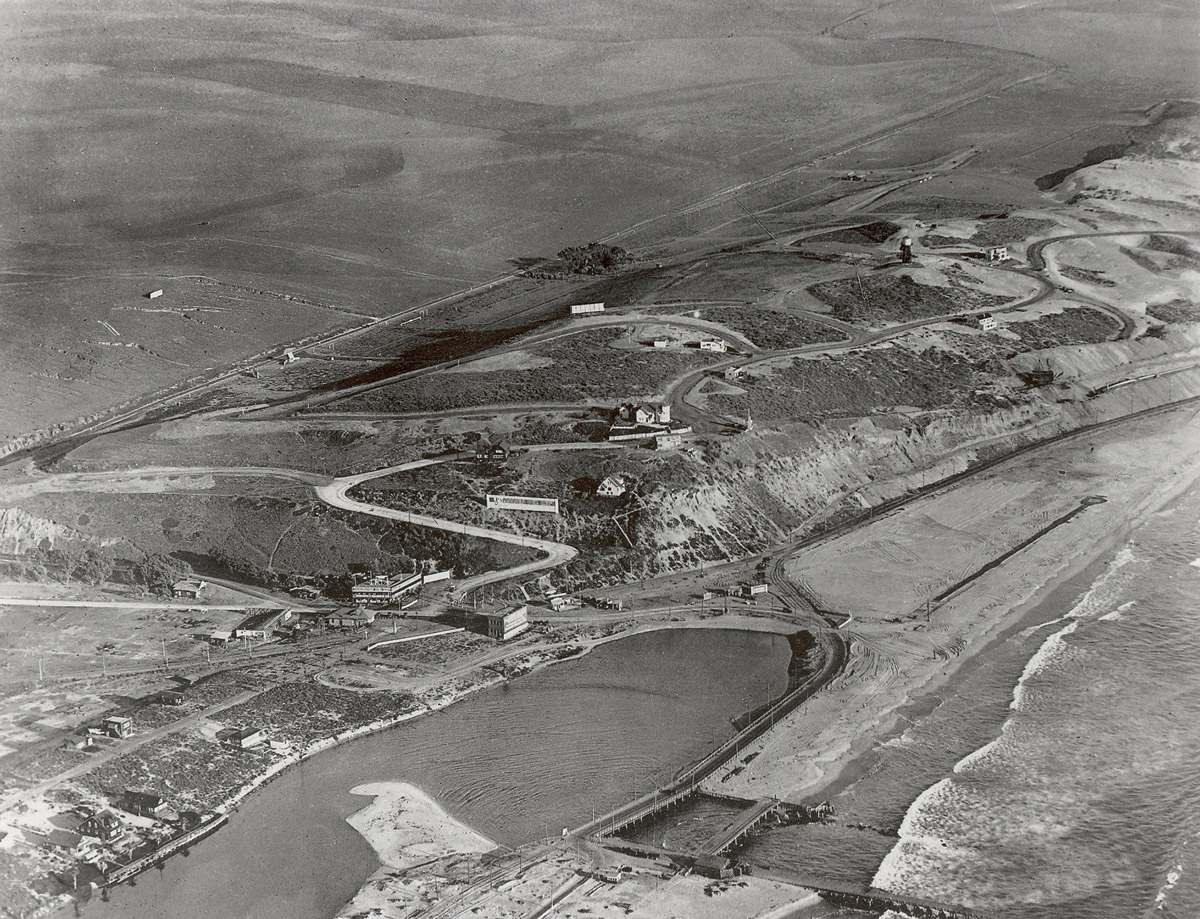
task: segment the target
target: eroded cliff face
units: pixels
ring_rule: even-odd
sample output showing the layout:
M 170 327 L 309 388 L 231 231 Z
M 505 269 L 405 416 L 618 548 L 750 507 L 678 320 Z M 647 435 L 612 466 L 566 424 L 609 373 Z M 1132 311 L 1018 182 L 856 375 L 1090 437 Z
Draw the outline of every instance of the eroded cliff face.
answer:
M 15 507 L 0 508 L 0 553 L 14 555 L 18 555 L 28 552 L 40 545 L 52 549 L 57 541 L 67 540 L 74 541 L 81 540 L 92 541 L 77 531 L 48 519 L 40 518 Z

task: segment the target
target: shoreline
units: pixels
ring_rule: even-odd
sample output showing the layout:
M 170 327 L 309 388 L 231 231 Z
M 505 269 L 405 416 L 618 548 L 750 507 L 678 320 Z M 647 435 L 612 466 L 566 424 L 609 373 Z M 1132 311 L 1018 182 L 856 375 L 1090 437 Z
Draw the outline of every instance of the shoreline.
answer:
M 1200 483 L 1200 460 L 1187 451 L 1187 426 L 1170 417 L 1188 408 L 1178 406 L 1175 411 L 1135 420 L 1129 428 L 1097 435 L 1097 451 L 1108 448 L 1132 467 L 1134 451 L 1156 445 L 1171 457 L 1147 470 L 1142 461 L 1138 478 L 1115 467 L 1096 479 L 1087 455 L 1038 457 L 1030 474 L 1049 478 L 1048 467 L 1079 465 L 1095 482 L 1086 486 L 1109 494 L 1110 501 L 1093 509 L 1094 516 L 1079 518 L 1078 529 L 1063 528 L 946 601 L 934 615 L 936 624 L 965 641 L 963 652 L 931 663 L 928 650 L 935 638 L 946 639 L 946 631 L 936 634 L 857 615 L 846 630 L 855 647 L 845 673 L 768 735 L 747 748 L 756 755 L 741 774 L 728 776 L 722 787 L 749 799 L 769 793 L 802 803 L 840 794 L 871 768 L 868 752 L 904 733 L 910 718 L 917 720 L 938 705 L 940 699 L 985 662 L 997 644 L 1024 630 L 1040 628 L 1056 617 L 1049 604 L 1064 601 L 1059 592 L 1094 565 L 1097 575 L 1135 530 L 1159 510 Z M 1019 477 L 1029 466 L 1008 471 Z M 891 672 L 879 668 L 890 659 Z
M 375 852 L 381 867 L 403 870 L 453 854 L 481 854 L 500 848 L 498 844 L 465 822 L 453 817 L 433 797 L 418 786 L 408 782 L 383 781 L 361 784 L 349 789 L 349 794 L 370 798 L 362 807 L 345 819 L 367 842 Z
M 1006 615 L 981 631 L 979 648 L 965 658 L 956 658 L 943 672 L 930 674 L 915 693 L 892 711 L 885 725 L 867 729 L 868 739 L 853 742 L 836 754 L 817 780 L 806 785 L 802 795 L 790 794 L 792 798 L 809 798 L 820 794 L 831 795 L 849 786 L 867 767 L 862 754 L 902 732 L 905 717 L 919 716 L 936 703 L 935 694 L 952 687 L 980 665 L 994 644 L 1024 629 L 1040 627 L 1050 620 L 1036 616 L 1036 611 L 1049 601 L 1055 589 L 1114 551 L 1151 514 L 1191 486 L 1200 475 L 1200 467 L 1178 482 L 1162 481 L 1151 504 L 1142 503 L 1135 516 L 1086 549 L 1065 558 L 1044 583 L 1036 586 Z M 614 633 L 585 639 L 573 639 L 531 652 L 539 657 L 522 676 L 565 661 L 579 659 L 596 647 L 641 633 L 689 629 L 726 629 L 787 634 L 806 629 L 804 624 L 767 617 L 721 615 L 678 620 L 660 619 L 637 623 Z M 248 796 L 286 771 L 323 751 L 450 706 L 477 691 L 509 681 L 497 673 L 466 686 L 451 683 L 449 692 L 413 711 L 367 724 L 319 741 L 280 760 L 246 784 L 216 810 L 220 813 L 230 813 Z M 950 599 L 944 607 L 952 608 L 971 598 L 978 585 Z M 779 726 L 751 746 L 758 749 L 783 733 Z M 578 653 L 558 658 L 553 651 L 575 645 Z M 1163 436 L 1160 414 L 1156 422 L 1156 436 Z M 856 617 L 851 632 L 861 625 Z M 828 688 L 816 698 L 829 695 Z

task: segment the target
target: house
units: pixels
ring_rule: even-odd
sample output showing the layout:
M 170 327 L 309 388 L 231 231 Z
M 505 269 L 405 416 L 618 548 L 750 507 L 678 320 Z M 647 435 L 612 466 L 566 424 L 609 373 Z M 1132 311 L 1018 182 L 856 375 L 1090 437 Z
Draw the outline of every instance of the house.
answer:
M 360 607 L 356 609 L 344 609 L 324 617 L 324 622 L 327 628 L 341 628 L 358 629 L 367 627 L 375 621 L 376 615 L 375 611 L 366 607 Z
M 158 700 L 160 704 L 174 706 L 184 705 L 185 699 L 183 692 L 173 691 L 165 691 L 159 694 Z
M 488 637 L 500 640 L 506 640 L 522 633 L 528 629 L 529 625 L 527 616 L 529 608 L 525 605 L 520 605 L 507 608 L 499 611 L 485 612 L 481 614 L 486 621 Z
M 86 818 L 79 828 L 80 835 L 94 837 L 105 843 L 111 843 L 124 835 L 125 829 L 120 819 L 111 810 L 105 810 Z
M 669 449 L 680 446 L 682 442 L 682 436 L 677 433 L 664 433 L 656 436 L 654 443 L 654 449 L 659 450 Z
M 244 749 L 248 749 L 260 744 L 266 740 L 265 730 L 261 728 L 241 728 L 229 732 L 223 739 L 228 745 Z
M 1008 260 L 1010 257 L 1008 253 L 1007 246 L 993 246 L 986 249 L 986 256 L 989 263 Z
M 567 610 L 581 608 L 582 602 L 579 598 L 567 595 L 557 595 L 549 597 L 549 603 L 552 609 L 556 612 L 561 612 Z
M 611 498 L 620 496 L 626 492 L 627 486 L 623 477 L 619 475 L 609 475 L 600 483 L 596 490 L 596 495 L 600 497 L 607 497 Z
M 489 434 L 483 434 L 475 446 L 475 457 L 478 462 L 501 462 L 507 459 L 513 452 L 513 445 L 508 440 L 494 439 Z
M 271 637 L 276 630 L 289 624 L 295 617 L 294 611 L 290 609 L 279 610 L 271 609 L 255 609 L 235 628 L 233 634 L 233 638 L 255 641 L 264 641 Z
M 291 350 L 286 351 L 281 359 L 281 364 L 289 364 L 295 362 L 297 359 L 295 352 Z
M 653 342 L 653 347 L 656 349 L 665 349 L 669 347 L 669 341 L 664 339 L 655 339 Z
M 765 582 L 758 582 L 743 585 L 743 592 L 745 596 L 754 596 L 768 593 L 769 589 L 769 584 Z
M 141 816 L 154 818 L 170 822 L 178 819 L 178 815 L 160 795 L 150 792 L 127 790 L 122 800 L 121 807 L 131 813 Z
M 157 299 L 163 295 L 163 289 L 156 289 L 151 291 L 146 295 L 149 300 Z
M 404 595 L 418 589 L 422 586 L 423 579 L 420 571 L 413 574 L 399 574 L 391 575 L 383 574 L 371 576 L 356 576 L 352 591 L 352 596 L 355 603 L 361 606 L 386 606 L 394 604 Z
M 208 639 L 209 643 L 214 645 L 225 646 L 233 639 L 233 633 L 231 630 L 218 630 L 211 633 Z
M 732 381 L 740 379 L 743 375 L 745 371 L 743 367 L 735 366 L 725 368 L 723 375 L 726 380 Z
M 719 879 L 728 878 L 733 876 L 732 860 L 719 855 L 703 855 L 694 862 L 694 872 L 704 877 Z
M 111 716 L 105 718 L 102 723 L 104 733 L 111 737 L 122 738 L 127 738 L 133 734 L 133 722 L 131 717 L 123 716 Z
M 310 585 L 303 585 L 289 589 L 289 594 L 298 598 L 306 600 L 311 600 L 316 599 L 321 595 L 320 590 Z
M 172 586 L 172 597 L 177 598 L 181 598 L 198 599 L 202 591 L 208 586 L 206 581 L 196 579 L 186 579 L 174 583 Z
M 720 339 L 718 340 L 704 340 L 700 341 L 699 346 L 700 350 L 713 352 L 724 353 L 729 349 L 726 340 Z
M 972 317 L 971 322 L 975 327 L 983 331 L 988 331 L 995 330 L 999 324 L 996 319 L 991 313 L 981 313 Z
M 671 414 L 670 404 L 661 404 L 656 406 L 648 403 L 644 403 L 636 408 L 633 419 L 638 425 L 655 424 L 666 424 L 670 422 Z

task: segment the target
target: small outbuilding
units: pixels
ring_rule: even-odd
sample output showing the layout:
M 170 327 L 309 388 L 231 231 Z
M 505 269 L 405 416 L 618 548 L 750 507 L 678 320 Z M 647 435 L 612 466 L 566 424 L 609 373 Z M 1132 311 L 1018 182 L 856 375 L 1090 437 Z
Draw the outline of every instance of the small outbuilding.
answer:
M 655 450 L 664 450 L 679 447 L 682 442 L 682 436 L 677 433 L 662 433 L 655 436 L 654 446 Z
M 133 734 L 133 721 L 131 717 L 125 716 L 109 716 L 102 721 L 104 733 L 111 737 L 122 738 L 127 738 Z
M 177 598 L 199 599 L 201 594 L 208 587 L 207 582 L 199 579 L 190 578 L 175 582 L 172 586 L 172 597 Z

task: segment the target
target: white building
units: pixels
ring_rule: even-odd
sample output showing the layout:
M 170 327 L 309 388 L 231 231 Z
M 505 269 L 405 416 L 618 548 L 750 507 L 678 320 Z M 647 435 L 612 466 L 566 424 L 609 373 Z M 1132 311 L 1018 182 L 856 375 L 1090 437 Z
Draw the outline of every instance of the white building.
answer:
M 700 350 L 713 352 L 724 353 L 728 350 L 727 342 L 722 339 L 717 340 L 702 340 L 699 344 Z
M 352 588 L 352 596 L 355 603 L 364 606 L 385 606 L 395 603 L 401 596 L 422 586 L 422 574 L 419 572 L 411 575 L 406 574 L 388 575 L 384 574 L 367 577 L 358 577 Z
M 598 303 L 578 304 L 570 306 L 570 315 L 583 315 L 596 314 L 604 312 L 605 305 L 602 301 Z
M 605 478 L 597 488 L 596 495 L 602 497 L 618 497 L 626 492 L 627 486 L 622 476 L 616 475 L 610 475 Z
M 487 628 L 489 637 L 500 640 L 506 640 L 522 633 L 529 628 L 527 604 L 511 607 L 498 611 L 481 613 L 487 623 Z
M 648 403 L 644 403 L 635 410 L 634 421 L 638 424 L 668 424 L 671 419 L 671 409 L 669 404 L 661 404 L 656 406 Z
M 998 327 L 998 323 L 995 317 L 989 313 L 981 313 L 972 317 L 972 324 L 977 328 L 983 331 L 989 331 L 994 330 Z
M 1008 253 L 1007 246 L 995 246 L 987 249 L 986 255 L 988 263 L 1008 260 L 1010 257 Z

